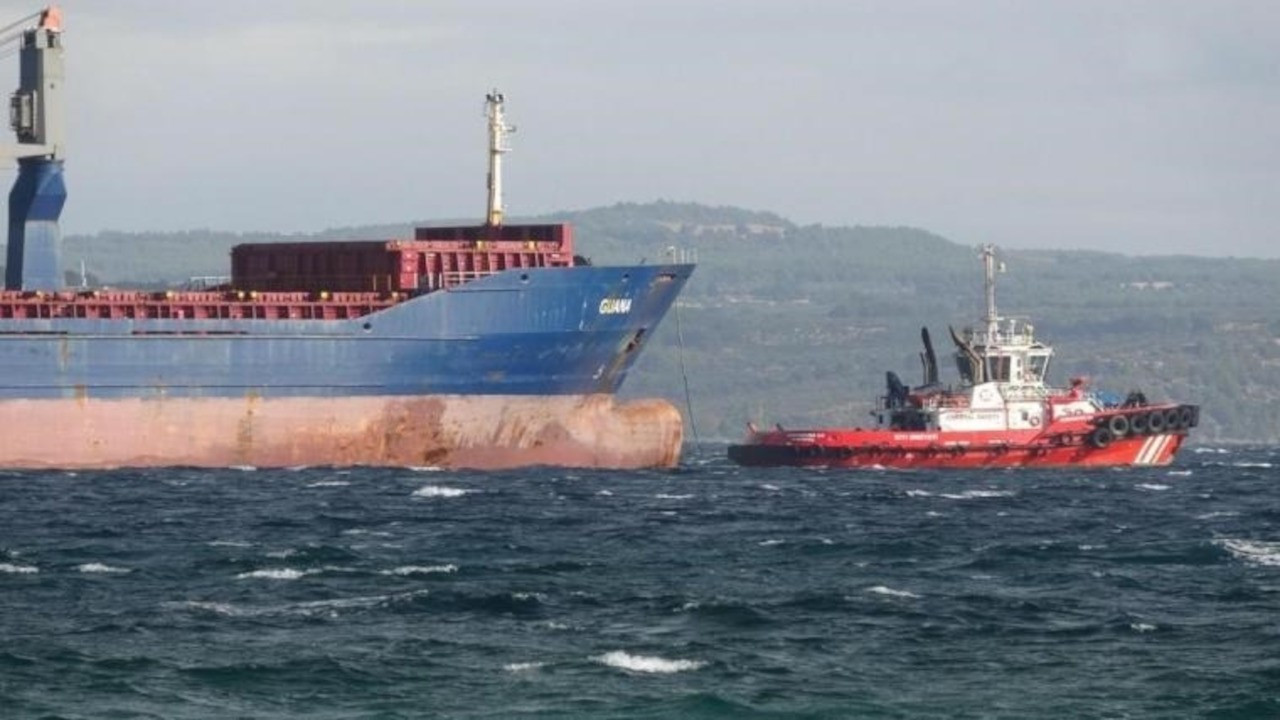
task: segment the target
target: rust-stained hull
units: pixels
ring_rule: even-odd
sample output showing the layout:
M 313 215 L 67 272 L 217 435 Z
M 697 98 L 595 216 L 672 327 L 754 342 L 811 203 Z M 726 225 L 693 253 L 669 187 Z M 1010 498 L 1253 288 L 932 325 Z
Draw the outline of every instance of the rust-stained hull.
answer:
M 224 467 L 229 466 L 282 467 L 309 465 L 436 466 L 458 468 L 497 469 L 534 465 L 604 468 L 670 467 L 678 464 L 683 437 L 680 412 L 666 400 L 617 401 L 611 394 L 549 396 L 439 395 L 422 396 L 185 398 L 0 400 L 0 466 L 15 468 L 98 468 L 164 466 Z

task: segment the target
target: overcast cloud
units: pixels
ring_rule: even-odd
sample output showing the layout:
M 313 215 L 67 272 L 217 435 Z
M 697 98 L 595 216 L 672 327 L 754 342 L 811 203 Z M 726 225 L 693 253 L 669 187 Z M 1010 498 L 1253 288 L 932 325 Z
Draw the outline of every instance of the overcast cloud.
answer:
M 801 224 L 916 225 L 963 243 L 993 242 L 1010 247 L 1096 248 L 1127 252 L 1280 257 L 1276 235 L 1280 150 L 1280 3 L 1207 1 L 861 2 L 846 0 L 453 0 L 373 2 L 306 0 L 192 2 L 65 0 L 69 127 L 67 231 L 192 229 L 304 231 L 367 223 L 482 217 L 484 198 L 483 94 L 495 85 L 507 93 L 509 117 L 518 127 L 508 165 L 507 209 L 518 216 L 661 198 L 775 211 Z M 6 0 L 4 22 L 36 9 Z M 4 64 L 15 88 L 17 61 Z

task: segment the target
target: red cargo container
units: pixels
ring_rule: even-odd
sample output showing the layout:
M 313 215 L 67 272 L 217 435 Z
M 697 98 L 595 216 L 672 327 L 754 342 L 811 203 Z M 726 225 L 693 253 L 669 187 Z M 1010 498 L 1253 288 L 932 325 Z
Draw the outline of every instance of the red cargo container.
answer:
M 414 240 L 357 241 L 243 244 L 232 249 L 232 288 L 264 292 L 295 291 L 315 293 L 340 292 L 419 292 L 451 287 L 483 276 L 515 268 L 566 267 L 574 265 L 572 229 L 566 224 L 522 225 L 416 228 Z

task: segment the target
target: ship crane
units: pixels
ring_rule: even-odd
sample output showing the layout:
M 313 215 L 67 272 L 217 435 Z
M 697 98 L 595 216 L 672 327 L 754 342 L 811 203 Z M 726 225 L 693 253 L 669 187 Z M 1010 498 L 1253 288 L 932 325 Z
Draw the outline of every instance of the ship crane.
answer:
M 16 42 L 20 61 L 20 85 L 10 98 L 10 124 L 16 135 L 17 144 L 0 146 L 3 153 L 18 160 L 18 176 L 9 196 L 9 220 L 5 288 L 11 290 L 54 291 L 64 286 L 61 268 L 61 236 L 58 222 L 66 197 L 63 173 L 65 146 L 62 104 L 62 88 L 64 77 L 61 12 L 55 5 L 0 28 L 0 49 Z
M 501 156 L 511 151 L 506 142 L 508 134 L 515 132 L 516 128 L 506 123 L 504 113 L 504 95 L 496 89 L 486 95 L 486 112 L 488 120 L 489 146 L 488 199 L 486 222 L 488 226 L 495 227 L 502 224 L 504 215 L 502 191 Z

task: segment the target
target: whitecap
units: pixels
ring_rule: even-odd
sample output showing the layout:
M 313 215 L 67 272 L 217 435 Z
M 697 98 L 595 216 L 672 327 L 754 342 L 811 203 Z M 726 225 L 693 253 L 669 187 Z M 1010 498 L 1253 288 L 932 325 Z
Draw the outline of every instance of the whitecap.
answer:
M 765 483 L 761 485 L 761 488 L 766 490 L 773 491 L 780 491 L 780 487 L 772 484 Z
M 1255 468 L 1268 469 L 1273 467 L 1273 464 L 1269 462 L 1238 462 L 1229 464 L 1233 467 L 1242 468 Z
M 509 672 L 524 672 L 537 670 L 545 666 L 546 663 L 542 662 L 521 662 L 517 663 L 509 663 L 503 666 L 503 669 Z
M 705 666 L 706 662 L 683 659 L 669 659 L 653 656 L 632 655 L 624 651 L 619 650 L 606 653 L 593 659 L 607 666 L 635 672 L 666 674 L 699 669 Z
M 472 490 L 444 486 L 429 485 L 421 488 L 413 492 L 413 496 L 420 497 L 430 497 L 455 498 L 463 496 L 473 491 Z
M 255 466 L 251 465 L 233 465 L 229 469 L 245 472 L 255 472 L 259 469 Z
M 166 606 L 208 612 L 231 617 L 254 617 L 292 615 L 310 616 L 323 615 L 336 618 L 339 610 L 358 609 L 376 607 L 392 601 L 407 599 L 428 594 L 427 590 L 417 590 L 409 592 L 389 595 L 359 596 L 255 607 L 239 606 L 224 602 L 191 600 L 174 603 L 165 603 Z
M 242 609 L 228 603 L 205 601 L 185 601 L 177 604 L 178 606 L 191 609 L 205 611 L 227 616 L 245 616 L 253 613 Z
M 388 575 L 396 575 L 403 576 L 425 574 L 457 573 L 458 567 L 453 564 L 445 564 L 447 565 L 423 566 L 401 566 L 388 570 L 382 570 L 379 574 Z
M 205 543 L 210 546 L 243 547 L 250 547 L 254 544 L 248 541 L 228 540 L 214 540 Z
M 342 535 L 347 536 L 360 536 L 383 537 L 393 537 L 392 533 L 384 531 L 378 531 L 361 528 L 351 528 L 341 532 Z
M 1169 485 L 1154 483 L 1140 483 L 1135 486 L 1137 489 L 1153 491 L 1164 491 L 1170 489 Z
M 1192 449 L 1192 452 L 1198 454 L 1228 454 L 1232 451 L 1222 448 L 1197 447 Z
M 1240 513 L 1235 511 L 1214 511 L 1195 516 L 1195 519 L 1200 520 L 1207 520 L 1230 517 L 1235 517 L 1240 515 Z
M 770 547 L 780 545 L 785 543 L 785 540 L 779 539 L 769 539 L 758 542 L 758 545 L 765 547 Z
M 445 468 L 437 466 L 408 466 L 407 469 L 413 472 L 426 473 L 441 472 L 445 470 Z
M 111 566 L 104 564 L 95 562 L 78 565 L 77 570 L 83 573 L 128 573 L 132 571 L 126 568 Z
M 680 500 L 693 498 L 695 496 L 691 494 L 672 494 L 660 493 L 655 495 L 655 498 L 662 499 L 669 499 Z
M 906 490 L 906 495 L 909 497 L 930 497 L 934 494 L 925 490 L 914 489 Z
M 600 496 L 613 496 L 614 493 L 606 489 L 607 490 L 599 490 L 596 494 Z
M 295 580 L 314 573 L 316 571 L 307 571 L 290 568 L 269 568 L 240 573 L 235 577 L 238 579 L 247 579 L 256 578 L 282 580 Z
M 1194 472 L 1191 470 L 1171 470 L 1167 472 L 1167 475 L 1172 476 L 1191 476 Z
M 1130 628 L 1137 632 L 1142 633 L 1152 632 L 1157 629 L 1155 625 L 1144 623 L 1131 623 Z
M 310 488 L 331 487 L 339 487 L 352 485 L 350 481 L 340 480 L 326 480 L 322 481 L 319 481 L 307 484 L 306 487 Z
M 1014 495 L 1013 491 L 990 490 L 967 490 L 961 493 L 944 493 L 939 496 L 947 499 L 960 500 L 1006 497 L 1010 497 Z
M 9 563 L 0 563 L 0 573 L 21 574 L 32 574 L 40 572 L 37 567 L 26 565 L 17 565 Z
M 893 589 L 886 586 L 880 585 L 867 588 L 867 592 L 893 597 L 912 598 L 919 598 L 919 595 L 909 591 Z
M 1222 539 L 1215 542 L 1225 548 L 1237 558 L 1259 565 L 1270 566 L 1280 566 L 1280 542 L 1270 542 L 1235 539 Z
M 297 554 L 297 549 L 287 548 L 289 549 L 267 552 L 265 556 L 275 559 L 282 559 L 290 557 Z

